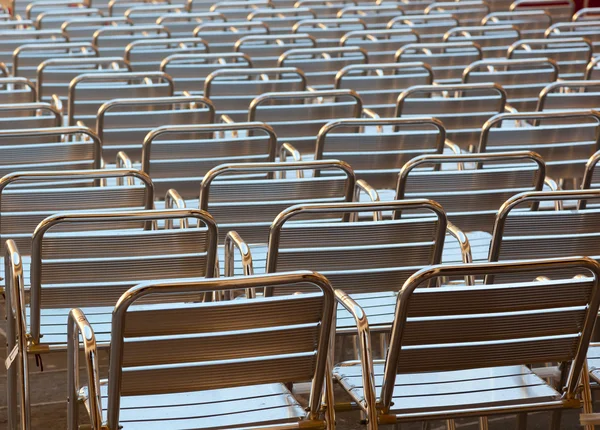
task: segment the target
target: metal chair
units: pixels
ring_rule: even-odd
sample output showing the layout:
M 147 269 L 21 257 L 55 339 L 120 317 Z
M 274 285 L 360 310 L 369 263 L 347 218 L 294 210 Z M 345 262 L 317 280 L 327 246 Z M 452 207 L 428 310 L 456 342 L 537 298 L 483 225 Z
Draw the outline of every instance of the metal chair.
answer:
M 391 4 L 400 6 L 406 15 L 422 15 L 427 7 L 431 2 L 430 0 L 376 0 L 375 5 L 386 5 Z
M 103 144 L 103 155 L 105 159 L 113 159 L 124 151 L 133 162 L 141 161 L 142 143 L 145 137 L 153 128 L 166 125 L 206 124 L 215 122 L 215 107 L 208 99 L 198 96 L 174 96 L 170 97 L 155 97 L 115 99 L 106 102 L 97 110 L 96 131 Z
M 217 2 L 212 5 L 209 10 L 211 12 L 218 12 L 224 15 L 228 21 L 243 21 L 247 19 L 248 15 L 257 10 L 271 7 L 271 4 L 269 0 L 253 0 L 247 1 L 241 0 L 225 1 Z
M 468 0 L 470 1 L 450 2 L 433 2 L 424 10 L 424 14 L 437 14 L 439 13 L 450 14 L 457 18 L 460 26 L 468 26 L 479 25 L 482 19 L 491 12 L 490 7 L 485 1 L 475 0 Z
M 260 8 L 253 11 L 248 15 L 247 19 L 250 21 L 256 21 L 261 22 L 267 25 L 272 35 L 281 34 L 289 34 L 290 31 L 297 22 L 308 19 L 315 19 L 317 16 L 314 11 L 306 7 L 288 8 L 268 8 Z
M 124 16 L 125 12 L 132 7 L 147 5 L 150 4 L 145 0 L 110 0 L 108 3 L 108 16 Z M 156 5 L 166 5 L 170 4 L 170 1 L 166 0 L 153 0 L 151 4 Z
M 578 81 L 559 81 L 548 85 L 540 92 L 536 111 L 543 111 L 595 109 L 600 107 L 598 99 L 598 92 L 600 85 L 600 81 L 588 80 Z
M 279 35 L 253 36 L 253 35 L 241 37 L 235 44 L 234 51 L 243 53 L 249 56 L 254 67 L 261 68 L 266 68 L 277 67 L 280 56 L 289 50 L 293 49 L 316 48 L 316 41 L 311 35 L 298 33 L 299 34 L 283 34 Z
M 218 118 L 224 118 L 226 122 L 243 121 L 248 117 L 249 108 L 254 99 L 265 93 L 272 92 L 282 93 L 306 90 L 306 77 L 300 70 L 294 67 L 279 68 L 255 68 L 237 69 L 231 68 L 215 70 L 206 78 L 204 86 L 204 95 L 214 104 Z
M 62 213 L 48 217 L 36 227 L 32 242 L 30 303 L 24 302 L 24 282 L 21 265 L 6 268 L 12 282 L 7 282 L 7 314 L 14 320 L 16 315 L 19 322 L 17 328 L 11 327 L 9 346 L 19 345 L 19 372 L 14 364 L 9 370 L 11 385 L 8 389 L 11 414 L 16 414 L 17 386 L 25 399 L 20 412 L 27 418 L 29 414 L 29 357 L 37 356 L 39 363 L 44 353 L 66 351 L 69 331 L 64 324 L 70 308 L 78 307 L 104 320 L 109 317 L 120 296 L 133 286 L 145 281 L 171 280 L 194 277 L 212 277 L 214 273 L 217 228 L 209 214 L 189 208 L 187 210 L 95 212 Z M 201 223 L 199 227 L 183 229 L 153 230 L 144 228 L 149 222 L 189 218 Z M 110 324 L 96 328 L 99 343 L 106 348 L 110 339 Z M 6 247 L 14 262 L 18 254 L 17 246 L 10 240 Z M 198 300 L 200 295 L 178 295 L 180 301 Z M 95 224 L 96 230 L 88 230 L 83 234 L 73 234 L 73 230 L 84 228 Z M 27 313 L 29 317 L 28 324 L 19 318 Z M 16 313 L 12 313 L 14 303 Z
M 341 118 L 359 118 L 362 114 L 362 102 L 359 96 L 353 90 L 330 90 L 326 91 L 314 91 L 279 93 L 266 93 L 253 100 L 249 108 L 248 121 L 261 121 L 271 126 L 278 137 L 278 152 L 284 147 L 284 153 L 291 152 L 293 156 L 297 157 L 295 150 L 301 155 L 313 153 L 316 137 L 321 127 L 331 120 Z M 295 149 L 291 149 L 290 145 Z
M 493 59 L 477 61 L 468 66 L 463 73 L 463 83 L 476 83 L 493 82 L 502 86 L 506 93 L 508 105 L 520 112 L 532 112 L 536 109 L 540 92 L 549 84 L 558 80 L 559 68 L 555 61 L 551 59 L 535 58 L 531 59 Z
M 461 83 L 462 73 L 469 65 L 482 59 L 482 54 L 481 47 L 472 41 L 466 41 L 464 42 L 422 43 L 408 44 L 399 49 L 395 56 L 395 60 L 400 63 L 418 61 L 429 65 L 433 73 L 434 81 L 439 84 L 450 84 Z
M 200 38 L 208 43 L 210 48 L 210 53 L 219 53 L 232 52 L 238 40 L 247 36 L 260 36 L 269 34 L 269 29 L 264 23 L 255 21 L 229 21 L 225 22 L 208 22 L 198 25 L 195 29 L 193 35 Z
M 584 7 L 580 9 L 573 15 L 572 20 L 573 22 L 580 21 L 593 20 L 597 20 L 600 13 L 600 8 L 596 7 Z
M 571 37 L 583 37 L 591 42 L 594 54 L 600 54 L 600 20 L 587 20 L 582 22 L 561 22 L 554 24 L 547 29 L 544 36 L 549 39 L 560 37 L 560 38 Z
M 340 70 L 335 77 L 334 89 L 351 89 L 356 91 L 362 99 L 365 115 L 373 117 L 380 116 L 386 118 L 394 116 L 398 95 L 408 88 L 417 85 L 429 85 L 433 84 L 434 71 L 427 64 L 420 62 L 398 63 L 352 65 L 347 66 Z
M 419 36 L 421 43 L 439 43 L 443 42 L 443 37 L 446 32 L 459 25 L 458 21 L 452 14 L 433 14 L 429 15 L 413 15 L 399 16 L 389 21 L 387 28 L 392 29 L 400 29 L 408 27 L 414 30 Z
M 407 28 L 403 29 L 370 30 L 354 31 L 347 32 L 340 40 L 340 46 L 357 46 L 365 50 L 368 55 L 369 63 L 379 64 L 380 63 L 390 63 L 395 61 L 395 55 L 398 50 L 407 44 L 420 42 L 419 35 L 412 29 Z
M 367 29 L 383 29 L 388 28 L 388 23 L 391 21 L 403 16 L 404 12 L 402 8 L 399 4 L 380 4 L 375 6 L 367 5 L 359 5 L 346 7 L 338 12 L 337 17 L 341 19 L 348 18 L 360 18 L 365 24 Z
M 131 21 L 126 18 L 121 16 L 117 17 L 94 17 L 74 18 L 67 21 L 62 24 L 61 29 L 70 42 L 88 42 L 92 40 L 94 34 L 97 30 L 106 26 L 122 26 L 132 25 Z
M 0 28 L 0 61 L 4 63 L 8 68 L 12 70 L 12 59 L 14 51 L 20 46 L 26 44 L 57 43 L 68 42 L 67 36 L 60 30 L 38 30 L 34 28 L 16 29 L 4 29 Z
M 7 76 L 0 78 L 0 104 L 13 104 L 30 103 L 35 102 L 37 98 L 36 89 L 32 82 L 25 78 L 19 77 L 11 77 Z
M 542 10 L 548 13 L 552 18 L 553 22 L 571 21 L 573 15 L 575 11 L 575 4 L 573 0 L 552 0 L 548 1 L 542 0 L 515 0 L 510 7 L 510 11 L 518 11 L 521 9 L 529 9 L 533 8 Z
M 164 59 L 174 54 L 199 54 L 208 53 L 209 49 L 208 43 L 197 37 L 185 37 L 187 38 L 149 39 L 144 39 L 136 40 L 127 45 L 124 52 L 124 57 L 130 64 L 133 71 L 158 71 Z
M 34 17 L 35 26 L 39 29 L 61 29 L 63 23 L 73 19 L 90 17 L 88 18 L 97 18 L 102 17 L 101 9 L 88 7 L 83 8 L 65 7 L 66 8 L 61 8 L 45 10 Z
M 165 4 L 149 4 L 143 3 L 137 6 L 131 7 L 125 11 L 123 15 L 136 25 L 155 24 L 158 18 L 166 13 L 187 13 L 187 7 L 192 1 L 188 1 L 186 2 L 177 2 Z
M 125 48 L 131 43 L 135 41 L 148 38 L 148 39 L 169 38 L 170 34 L 165 26 L 155 25 L 137 25 L 107 26 L 101 27 L 95 31 L 92 40 L 93 45 L 95 46 L 100 56 L 105 57 L 120 57 L 124 56 Z
M 357 5 L 357 1 L 353 0 L 299 0 L 293 5 L 294 8 L 303 7 L 309 8 L 315 12 L 318 18 L 325 19 L 334 19 L 338 17 L 339 12 L 345 8 Z
M 293 33 L 307 34 L 313 37 L 316 41 L 316 46 L 320 48 L 333 47 L 339 46 L 341 38 L 347 33 L 353 31 L 362 31 L 367 28 L 366 23 L 358 18 L 334 18 L 325 19 L 323 18 L 313 19 L 307 19 L 297 22 L 292 28 Z
M 172 38 L 187 37 L 193 35 L 195 28 L 202 24 L 207 23 L 225 22 L 226 20 L 225 16 L 217 12 L 206 12 L 170 13 L 162 14 L 156 21 L 156 25 L 162 25 L 168 28 Z M 196 2 L 191 3 L 195 4 Z
M 56 108 L 49 104 L 45 103 L 20 103 L 18 104 L 10 104 L 0 105 L 0 131 L 8 131 L 13 130 L 17 132 L 38 128 L 51 127 L 61 127 L 63 120 L 62 115 Z M 6 155 L 8 161 L 12 158 L 9 151 Z M 13 144 L 14 142 L 7 141 L 7 145 Z M 29 158 L 33 155 L 29 153 Z
M 462 26 L 456 27 L 448 31 L 443 38 L 444 42 L 451 42 L 467 40 L 475 42 L 481 49 L 483 58 L 505 58 L 508 48 L 514 43 L 521 39 L 521 35 L 517 28 L 511 25 L 496 25 L 492 26 Z
M 198 279 L 145 283 L 130 289 L 114 306 L 110 339 L 110 375 L 108 381 L 99 381 L 96 347 L 103 341 L 102 328 L 90 314 L 90 323 L 81 309 L 72 310 L 69 317 L 69 430 L 78 428 L 78 402 L 82 400 L 88 407 L 93 430 L 103 427 L 128 429 L 139 424 L 147 427 L 153 419 L 159 425 L 185 425 L 200 429 L 215 426 L 260 427 L 278 429 L 321 428 L 330 429 L 335 427 L 332 405 L 331 376 L 327 353 L 333 325 L 335 302 L 333 290 L 326 278 L 314 272 L 295 272 L 282 274 L 229 279 L 207 280 Z M 188 295 L 203 295 L 218 291 L 232 292 L 240 288 L 270 287 L 286 289 L 300 284 L 310 289 L 310 293 L 260 300 L 239 300 L 216 303 L 185 303 L 174 309 L 159 303 L 172 300 L 173 290 Z M 84 334 L 84 345 L 89 378 L 86 385 L 80 384 L 76 369 L 80 347 L 78 343 L 79 333 Z M 302 407 L 290 385 L 298 382 L 310 382 L 310 392 L 306 407 Z M 150 310 L 142 306 L 150 297 L 160 302 Z M 327 401 L 327 411 L 323 411 L 322 399 Z M 153 405 L 149 412 L 147 404 Z
M 377 319 L 370 316 L 368 308 L 364 309 L 342 291 L 336 291 L 336 296 L 347 312 L 338 313 L 338 323 L 343 316 L 358 335 L 360 359 L 338 364 L 334 369 L 334 376 L 356 405 L 366 416 L 368 429 L 373 430 L 384 424 L 396 424 L 414 421 L 446 420 L 478 416 L 483 426 L 487 426 L 486 417 L 501 414 L 519 414 L 519 425 L 526 426 L 528 412 L 552 411 L 552 428 L 559 428 L 562 410 L 586 408 L 591 411 L 591 402 L 585 358 L 600 303 L 599 285 L 600 267 L 594 260 L 581 258 L 574 258 L 460 265 L 438 265 L 421 270 L 405 282 L 391 308 L 395 313 L 391 327 L 391 341 L 384 360 L 372 360 L 370 331 L 377 325 Z M 491 283 L 477 287 L 447 286 L 440 288 L 425 288 L 445 278 L 459 276 L 500 275 L 510 273 L 515 281 L 511 283 Z M 556 389 L 536 375 L 529 365 L 560 361 L 567 364 Z M 535 276 L 556 271 L 569 271 L 584 275 L 576 279 L 566 278 L 534 280 Z M 584 402 L 579 398 L 582 383 Z M 501 401 L 497 396 L 500 386 L 502 393 Z M 566 303 L 572 304 L 572 308 L 565 308 Z
M 523 38 L 530 39 L 543 39 L 546 29 L 552 25 L 552 18 L 548 12 L 539 9 L 531 10 L 523 9 L 508 12 L 504 11 L 493 12 L 484 17 L 481 24 L 485 26 L 504 25 L 510 25 L 516 28 L 520 33 Z
M 481 128 L 488 119 L 496 114 L 504 112 L 507 95 L 500 85 L 490 83 L 477 84 L 435 85 L 412 87 L 403 92 L 398 98 L 395 117 L 409 118 L 413 116 L 432 116 L 442 121 L 446 129 L 447 138 L 464 150 L 475 147 L 480 141 Z M 434 97 L 435 94 L 448 94 L 442 97 Z

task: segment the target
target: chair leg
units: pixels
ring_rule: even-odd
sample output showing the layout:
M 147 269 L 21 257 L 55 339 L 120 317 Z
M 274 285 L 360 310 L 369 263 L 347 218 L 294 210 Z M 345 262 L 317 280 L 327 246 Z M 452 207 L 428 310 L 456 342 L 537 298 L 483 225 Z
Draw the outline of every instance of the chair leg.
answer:
M 517 415 L 517 429 L 520 430 L 526 430 L 527 428 L 527 415 L 526 413 L 522 413 Z

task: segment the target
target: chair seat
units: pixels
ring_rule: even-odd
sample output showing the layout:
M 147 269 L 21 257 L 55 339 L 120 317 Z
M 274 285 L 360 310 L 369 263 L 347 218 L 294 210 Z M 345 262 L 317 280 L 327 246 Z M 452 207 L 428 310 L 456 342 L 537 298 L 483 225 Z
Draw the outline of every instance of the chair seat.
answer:
M 167 428 L 171 430 L 198 429 L 230 429 L 267 426 L 272 424 L 295 423 L 304 419 L 307 413 L 283 384 L 275 383 L 222 389 L 170 394 L 131 396 L 121 396 L 120 426 L 121 430 L 162 430 Z M 101 387 L 103 414 L 103 420 L 107 420 L 106 407 L 108 403 L 107 392 L 108 386 L 107 381 L 103 381 Z M 87 391 L 84 387 L 80 394 L 88 409 Z
M 490 407 L 555 401 L 560 399 L 561 395 L 525 366 L 517 365 L 454 371 L 397 375 L 393 395 L 393 403 L 390 413 L 397 415 L 471 409 L 481 407 Z M 335 367 L 333 375 L 356 402 L 363 403 L 364 395 L 361 366 L 359 362 L 345 362 Z M 384 362 L 378 361 L 374 366 L 376 393 L 379 397 L 383 380 Z

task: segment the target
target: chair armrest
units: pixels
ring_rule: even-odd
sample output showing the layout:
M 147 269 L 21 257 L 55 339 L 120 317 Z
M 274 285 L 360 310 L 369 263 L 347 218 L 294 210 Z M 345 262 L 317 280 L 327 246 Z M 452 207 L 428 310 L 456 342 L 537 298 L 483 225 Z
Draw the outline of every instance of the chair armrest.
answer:
M 334 292 L 337 302 L 352 315 L 355 321 L 357 329 L 358 350 L 360 354 L 365 402 L 364 407 L 368 419 L 377 419 L 377 400 L 375 392 L 375 383 L 371 344 L 371 339 L 369 325 L 367 317 L 360 305 L 343 291 L 337 288 Z
M 165 209 L 171 209 L 175 208 L 180 209 L 185 209 L 186 205 L 185 201 L 181 195 L 174 189 L 169 189 L 165 196 Z M 188 228 L 189 224 L 187 218 L 180 219 L 179 228 Z M 165 229 L 173 229 L 173 220 L 169 219 L 170 220 L 165 220 Z
M 376 189 L 372 188 L 364 179 L 360 179 L 355 182 L 353 201 L 360 202 L 360 196 L 361 192 L 365 192 L 369 198 L 371 202 L 380 202 L 380 197 Z M 373 221 L 379 221 L 383 219 L 381 211 L 374 211 L 373 214 Z M 351 221 L 358 221 L 358 213 L 353 213 L 351 217 Z
M 446 232 L 457 240 L 460 246 L 461 254 L 461 258 L 463 263 L 472 263 L 472 254 L 470 244 L 468 238 L 465 233 L 456 226 L 450 222 L 448 222 Z M 466 285 L 473 285 L 475 284 L 473 276 L 466 276 L 465 281 Z
M 244 276 L 249 276 L 254 274 L 252 257 L 250 248 L 242 238 L 236 231 L 229 231 L 226 236 L 224 244 L 224 265 L 225 263 L 224 272 L 225 277 L 234 277 L 234 265 L 235 263 L 234 248 L 239 251 L 241 258 Z M 245 295 L 249 298 L 255 298 L 256 294 L 254 289 L 248 289 Z
M 91 426 L 93 430 L 100 430 L 102 425 L 102 403 L 101 398 L 99 370 L 96 339 L 92 328 L 84 314 L 80 309 L 72 309 L 69 314 L 67 332 L 68 386 L 68 430 L 76 430 L 78 426 L 77 418 L 77 410 L 78 392 L 80 387 L 79 378 L 79 333 L 82 336 L 84 349 L 88 382 L 88 396 Z

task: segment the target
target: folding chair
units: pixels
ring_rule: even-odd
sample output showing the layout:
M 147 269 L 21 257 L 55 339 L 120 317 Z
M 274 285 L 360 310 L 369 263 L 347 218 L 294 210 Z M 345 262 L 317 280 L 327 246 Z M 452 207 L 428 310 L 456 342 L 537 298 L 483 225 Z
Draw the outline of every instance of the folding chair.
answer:
M 162 25 L 168 28 L 172 38 L 187 37 L 193 35 L 195 28 L 202 24 L 207 23 L 225 22 L 226 20 L 225 16 L 217 12 L 190 12 L 186 13 L 170 13 L 162 14 L 156 21 L 156 25 Z
M 387 29 L 385 30 L 373 30 L 351 31 L 345 34 L 340 40 L 340 46 L 357 46 L 363 48 L 368 54 L 369 63 L 390 63 L 395 61 L 395 55 L 397 51 L 407 44 L 420 42 L 419 36 L 413 29 Z
M 147 426 L 154 420 L 159 425 L 182 425 L 200 429 L 214 426 L 285 429 L 316 428 L 330 429 L 335 427 L 332 405 L 331 377 L 327 353 L 332 331 L 335 303 L 333 290 L 326 278 L 311 271 L 230 279 L 170 281 L 146 283 L 133 288 L 119 300 L 113 312 L 110 340 L 110 375 L 108 381 L 99 381 L 96 355 L 98 344 L 102 342 L 102 328 L 91 314 L 87 320 L 83 310 L 72 310 L 69 317 L 69 430 L 78 428 L 78 401 L 86 403 L 94 430 L 104 427 L 130 429 L 138 425 Z M 309 289 L 310 293 L 259 300 L 238 300 L 215 303 L 184 303 L 175 309 L 164 302 L 172 301 L 172 290 L 190 295 L 205 295 L 218 291 L 231 293 L 240 288 L 293 288 L 300 284 Z M 83 333 L 89 379 L 87 385 L 81 386 L 76 369 L 80 347 L 78 343 L 79 333 Z M 305 407 L 291 389 L 292 384 L 310 382 L 310 393 Z M 158 305 L 147 309 L 143 304 L 149 299 L 157 299 Z M 323 411 L 322 400 L 327 400 L 328 411 Z
M 387 28 L 392 29 L 400 29 L 408 27 L 414 30 L 419 36 L 421 43 L 439 43 L 443 42 L 443 36 L 449 30 L 458 26 L 458 21 L 452 14 L 434 14 L 430 15 L 415 15 L 399 16 L 389 21 Z
M 491 118 L 483 125 L 480 142 L 476 152 L 499 152 L 519 150 L 534 151 L 542 156 L 546 163 L 548 176 L 556 180 L 565 179 L 575 179 L 579 182 L 584 172 L 584 167 L 588 160 L 600 147 L 600 114 L 594 111 L 563 111 L 552 112 L 508 113 L 498 115 Z M 503 126 L 505 122 L 516 121 L 526 123 L 524 127 L 507 127 Z
M 297 22 L 292 28 L 293 33 L 307 34 L 313 37 L 316 41 L 316 46 L 322 48 L 340 46 L 340 39 L 347 33 L 353 31 L 361 31 L 367 28 L 366 23 L 358 18 L 334 18 L 323 19 L 325 18 L 312 19 L 307 19 Z
M 463 42 L 427 43 L 420 43 L 408 44 L 399 49 L 395 56 L 396 61 L 400 63 L 411 62 L 422 62 L 428 65 L 432 69 L 435 82 L 439 84 L 453 84 L 461 82 L 463 72 L 469 65 L 482 59 L 482 54 L 481 47 L 477 44 L 471 41 Z
M 282 54 L 278 61 L 278 67 L 295 67 L 301 70 L 306 78 L 307 83 L 311 88 L 320 90 L 334 88 L 335 80 L 339 72 L 352 65 L 363 65 L 367 63 L 368 59 L 368 53 L 361 48 L 357 47 L 336 47 L 332 48 L 324 48 L 292 49 Z
M 554 24 L 547 29 L 544 36 L 549 39 L 558 38 L 583 37 L 591 42 L 594 54 L 600 54 L 600 20 L 594 20 L 596 21 L 588 20 L 590 21 L 576 22 L 561 22 Z
M 554 60 L 539 58 L 531 59 L 491 59 L 474 62 L 463 71 L 463 83 L 474 83 L 493 82 L 501 86 L 507 92 L 507 104 L 521 112 L 532 112 L 536 109 L 540 92 L 549 84 L 557 80 L 559 71 L 558 66 Z
M 429 85 L 433 84 L 434 71 L 427 64 L 420 62 L 412 63 L 397 63 L 375 64 L 353 65 L 347 66 L 340 70 L 335 77 L 334 89 L 353 89 L 358 93 L 364 103 L 365 114 L 374 117 L 378 115 L 384 118 L 394 117 L 398 95 L 408 88 L 417 85 Z
M 285 209 L 294 205 L 303 205 L 318 202 L 329 204 L 352 201 L 355 184 L 354 172 L 348 164 L 335 160 L 320 160 L 307 162 L 222 164 L 212 169 L 204 175 L 200 188 L 199 207 L 213 214 L 220 231 L 219 244 L 226 247 L 219 247 L 220 261 L 225 261 L 220 271 L 226 275 L 261 273 L 265 273 L 266 246 L 269 239 L 273 220 Z M 304 217 L 305 222 L 315 225 L 325 223 L 347 221 L 349 216 L 324 216 Z M 235 259 L 227 245 L 233 237 L 239 245 L 243 242 L 248 250 L 249 257 L 242 257 L 242 261 Z M 317 176 L 313 173 L 317 170 L 324 174 Z
M 463 150 L 468 150 L 474 147 L 479 143 L 482 125 L 491 117 L 504 112 L 507 95 L 500 85 L 490 83 L 481 84 L 467 84 L 445 85 L 414 86 L 403 92 L 398 98 L 395 117 L 409 118 L 413 116 L 432 116 L 442 121 L 447 131 L 447 138 Z M 442 93 L 447 94 L 441 97 L 433 95 Z
M 198 25 L 194 31 L 193 35 L 200 38 L 208 43 L 210 48 L 210 53 L 217 53 L 232 52 L 238 40 L 246 36 L 261 36 L 270 34 L 267 26 L 261 22 L 253 21 L 228 21 L 226 22 L 208 22 Z
M 490 7 L 485 1 L 475 0 L 468 0 L 470 1 L 448 2 L 433 2 L 424 10 L 424 14 L 438 14 L 440 13 L 453 15 L 459 22 L 459 26 L 470 26 L 479 25 L 482 19 L 491 12 Z
M 598 93 L 600 86 L 600 82 L 592 80 L 586 80 L 582 81 L 559 81 L 548 85 L 540 92 L 536 111 L 556 111 L 590 109 L 598 109 L 600 105 L 598 98 Z
M 25 44 L 18 47 L 13 54 L 13 74 L 16 76 L 24 77 L 35 83 L 37 79 L 37 71 L 41 63 L 47 60 L 63 58 L 74 59 L 90 57 L 97 57 L 98 53 L 91 43 L 86 42 L 82 43 L 54 43 L 32 44 Z
M 90 124 L 96 123 L 96 116 L 100 107 L 107 101 L 118 98 L 135 98 L 168 97 L 173 95 L 173 83 L 169 76 L 161 72 L 133 72 L 131 73 L 100 73 L 82 74 L 75 78 L 69 86 L 68 107 L 68 125 L 74 125 L 81 121 Z
M 309 8 L 315 12 L 318 18 L 323 19 L 333 19 L 337 18 L 340 11 L 345 8 L 357 5 L 357 1 L 353 0 L 298 0 L 294 5 L 294 7 L 305 7 Z
M 99 28 L 93 35 L 92 42 L 97 49 L 100 56 L 105 57 L 123 56 L 125 53 L 125 49 L 130 43 L 138 40 L 147 39 L 169 38 L 170 34 L 167 28 L 157 25 L 126 25 L 122 26 L 107 26 Z
M 102 73 L 116 73 L 131 72 L 131 66 L 127 61 L 120 57 L 95 57 L 89 58 L 54 58 L 43 61 L 37 68 L 36 88 L 38 101 L 58 103 L 58 100 L 67 100 L 70 82 L 81 74 Z
M 142 164 L 141 170 L 152 177 L 158 200 L 164 200 L 166 206 L 175 204 L 196 207 L 198 204 L 200 184 L 207 172 L 223 163 L 236 164 L 253 162 L 258 163 L 270 163 L 275 161 L 277 137 L 271 127 L 259 122 L 248 123 L 244 122 L 231 124 L 213 124 L 162 126 L 150 131 L 143 141 Z
M 174 93 L 178 95 L 185 93 L 196 95 L 204 95 L 204 80 L 212 73 L 218 70 L 229 68 L 237 69 L 240 68 L 246 69 L 252 67 L 252 61 L 246 54 L 240 53 L 218 53 L 216 54 L 174 54 L 167 57 L 163 60 L 160 66 L 160 71 L 169 75 L 172 79 L 174 87 Z
M 444 42 L 453 42 L 467 40 L 475 42 L 481 49 L 483 58 L 505 58 L 508 48 L 514 43 L 520 40 L 521 36 L 516 27 L 509 25 L 496 25 L 492 26 L 464 26 L 456 27 L 448 31 L 444 36 Z
M 209 10 L 211 12 L 218 12 L 224 15 L 228 21 L 243 21 L 247 19 L 248 15 L 257 10 L 271 7 L 271 4 L 269 0 L 251 0 L 247 1 L 241 0 L 235 0 L 231 1 L 223 1 L 214 3 Z
M 372 6 L 366 5 L 349 6 L 339 11 L 337 17 L 341 19 L 348 18 L 360 18 L 365 24 L 367 29 L 383 29 L 388 28 L 388 23 L 403 16 L 404 12 L 402 8 L 399 4 L 381 4 Z
M 371 352 L 372 339 L 370 333 L 378 321 L 372 322 L 368 308 L 364 309 L 342 291 L 336 291 L 337 298 L 344 308 L 336 317 L 346 319 L 358 338 L 360 360 L 342 362 L 334 367 L 334 376 L 358 409 L 365 414 L 368 430 L 377 429 L 379 425 L 473 417 L 479 417 L 482 426 L 487 426 L 486 417 L 500 414 L 518 414 L 519 426 L 526 426 L 528 412 L 552 411 L 552 428 L 559 428 L 562 410 L 591 408 L 591 401 L 583 402 L 579 394 L 583 384 L 583 399 L 591 399 L 585 363 L 585 359 L 600 301 L 598 286 L 600 267 L 595 261 L 582 257 L 566 259 L 530 260 L 521 262 L 438 265 L 420 270 L 404 283 L 389 312 L 395 312 L 391 322 L 391 341 L 384 360 L 373 360 Z M 445 285 L 438 288 L 425 288 L 450 277 L 463 276 L 501 275 L 507 273 L 513 274 L 513 283 L 493 283 L 472 287 Z M 556 389 L 534 373 L 530 365 L 561 361 L 566 365 Z M 535 276 L 555 271 L 571 271 L 585 276 L 574 279 L 567 277 L 534 280 Z
M 130 64 L 133 71 L 159 71 L 162 61 L 171 55 L 178 54 L 199 54 L 208 53 L 209 49 L 208 43 L 197 37 L 185 37 L 187 38 L 151 39 L 143 39 L 134 41 L 127 45 L 124 52 L 124 57 Z
M 329 90 L 327 91 L 314 91 L 279 93 L 266 93 L 253 100 L 249 108 L 248 121 L 263 121 L 272 127 L 278 137 L 278 152 L 284 147 L 284 154 L 291 152 L 294 157 L 301 155 L 313 153 L 315 141 L 321 127 L 331 120 L 342 118 L 360 118 L 362 114 L 362 101 L 354 90 Z
M 155 24 L 159 17 L 166 13 L 186 13 L 187 4 L 192 2 L 176 2 L 172 4 L 145 4 L 143 3 L 138 6 L 134 6 L 127 9 L 123 15 L 136 25 Z
M 524 39 L 543 39 L 546 29 L 552 25 L 552 17 L 545 11 L 536 9 L 532 10 L 523 9 L 518 11 L 506 12 L 493 12 L 484 17 L 481 24 L 485 26 L 504 25 L 510 25 L 516 28 Z
M 256 21 L 261 22 L 267 25 L 272 35 L 281 34 L 288 34 L 295 24 L 300 21 L 308 19 L 315 19 L 317 16 L 314 11 L 306 7 L 290 8 L 271 8 L 270 7 L 257 9 L 250 13 L 247 18 L 250 21 Z
M 13 52 L 20 46 L 26 44 L 57 43 L 68 42 L 67 36 L 60 30 L 39 30 L 32 28 L 6 30 L 0 28 L 0 61 L 4 63 L 6 67 L 12 70 L 12 62 Z
M 46 103 L 35 102 L 31 103 L 5 104 L 0 105 L 0 130 L 6 130 L 23 131 L 35 128 L 52 127 L 61 127 L 63 120 L 61 113 L 53 106 Z M 11 158 L 9 152 L 7 159 Z M 32 157 L 31 153 L 28 157 Z
M 20 77 L 7 77 L 0 77 L 0 105 L 9 104 L 31 103 L 36 101 L 37 97 L 35 87 L 32 82 L 27 79 Z
M 593 49 L 591 42 L 584 38 L 553 38 L 549 39 L 525 39 L 514 43 L 508 50 L 507 57 L 511 59 L 534 58 L 549 58 L 555 60 L 559 68 L 559 78 L 572 80 L 583 78 L 587 66 L 592 57 Z
M 518 11 L 524 9 L 539 9 L 545 11 L 551 16 L 554 23 L 567 21 L 571 21 L 572 17 L 575 12 L 575 4 L 573 0 L 552 0 L 548 1 L 544 0 L 515 0 L 510 7 L 510 11 Z
M 316 48 L 316 40 L 308 34 L 293 34 L 271 35 L 262 36 L 258 35 L 243 36 L 235 44 L 234 51 L 243 53 L 249 56 L 254 67 L 261 68 L 272 68 L 277 67 L 280 56 L 289 50 L 294 49 Z
M 97 18 L 102 17 L 102 13 L 100 9 L 88 7 L 80 8 L 67 7 L 65 8 L 50 9 L 40 13 L 35 17 L 34 24 L 38 29 L 61 29 L 63 23 L 73 19 L 90 17 Z
M 210 215 L 202 211 L 190 209 L 186 210 L 97 212 L 63 213 L 48 217 L 37 226 L 32 239 L 31 286 L 31 299 L 29 304 L 23 301 L 23 276 L 18 263 L 9 279 L 19 281 L 8 283 L 7 311 L 10 318 L 14 320 L 11 308 L 17 302 L 15 316 L 29 315 L 28 325 L 24 320 L 17 330 L 11 329 L 9 346 L 19 345 L 19 373 L 14 364 L 10 366 L 11 380 L 8 403 L 16 406 L 17 385 L 25 399 L 20 411 L 27 417 L 29 413 L 29 378 L 28 361 L 31 356 L 38 356 L 38 363 L 44 353 L 66 350 L 69 332 L 64 323 L 70 308 L 79 307 L 98 318 L 96 322 L 107 321 L 121 295 L 133 286 L 143 281 L 198 277 L 212 277 L 214 273 L 216 238 L 216 227 Z M 189 218 L 196 220 L 201 226 L 195 228 L 160 230 L 143 229 L 145 225 L 156 221 Z M 96 334 L 104 349 L 109 346 L 110 324 L 103 324 L 104 330 L 96 327 Z M 12 257 L 18 256 L 16 245 L 11 240 L 6 246 Z M 73 230 L 84 228 L 95 224 L 96 230 L 88 230 L 83 234 L 73 234 Z M 132 246 L 142 242 L 144 247 Z M 187 302 L 192 299 L 191 295 L 186 295 Z
M 95 32 L 102 27 L 111 26 L 122 26 L 132 25 L 131 21 L 124 17 L 120 16 L 121 17 L 96 17 L 74 18 L 64 22 L 61 27 L 61 29 L 70 42 L 88 42 L 92 40 Z
M 121 152 L 125 152 L 132 162 L 137 162 L 141 160 L 142 144 L 146 135 L 154 128 L 165 125 L 205 124 L 215 122 L 215 107 L 208 99 L 198 96 L 172 96 L 168 97 L 121 98 L 106 101 L 97 111 L 96 131 L 103 144 L 103 157 L 108 160 L 114 160 Z

